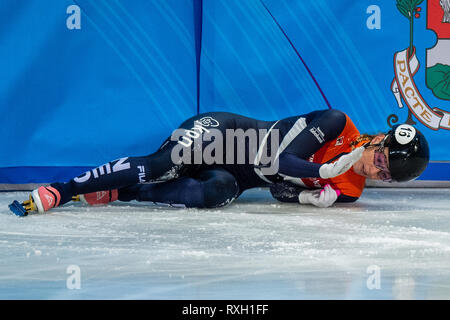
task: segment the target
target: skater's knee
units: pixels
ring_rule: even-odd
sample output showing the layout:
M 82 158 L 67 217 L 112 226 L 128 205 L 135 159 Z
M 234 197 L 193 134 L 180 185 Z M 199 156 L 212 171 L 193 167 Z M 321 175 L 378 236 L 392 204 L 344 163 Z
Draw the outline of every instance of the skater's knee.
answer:
M 139 190 L 135 200 L 142 201 L 149 201 L 173 204 L 182 204 L 189 208 L 213 208 L 223 206 L 229 203 L 237 197 L 239 190 L 237 182 L 231 174 L 222 174 L 219 172 L 205 172 L 196 177 L 184 177 L 166 182 L 160 183 L 142 185 Z
M 218 174 L 214 179 L 210 179 L 203 182 L 203 195 L 204 207 L 209 208 L 219 207 L 224 206 L 228 204 L 234 200 L 237 196 L 239 192 L 239 188 L 236 179 L 230 174 L 226 175 Z

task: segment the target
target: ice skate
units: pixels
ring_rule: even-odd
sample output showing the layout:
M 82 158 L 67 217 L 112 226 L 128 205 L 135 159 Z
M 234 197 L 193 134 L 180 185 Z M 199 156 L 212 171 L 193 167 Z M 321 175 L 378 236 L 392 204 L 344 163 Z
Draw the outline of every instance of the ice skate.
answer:
M 113 189 L 115 190 L 100 191 L 84 194 L 75 196 L 71 199 L 74 201 L 79 201 L 87 204 L 93 206 L 105 205 L 118 199 L 118 189 Z
M 28 200 L 27 200 L 22 203 L 15 201 L 9 205 L 10 210 L 19 216 L 24 216 L 28 215 L 28 213 L 36 211 L 39 213 L 43 213 L 59 205 L 61 197 L 59 191 L 52 187 L 46 187 L 42 186 L 37 189 L 33 190 Z

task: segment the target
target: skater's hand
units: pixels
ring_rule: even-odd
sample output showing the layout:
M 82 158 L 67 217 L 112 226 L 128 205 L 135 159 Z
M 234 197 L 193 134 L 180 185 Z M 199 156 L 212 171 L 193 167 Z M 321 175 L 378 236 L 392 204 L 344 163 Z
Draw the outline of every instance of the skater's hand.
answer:
M 305 190 L 299 193 L 299 202 L 302 204 L 311 204 L 318 207 L 325 208 L 330 206 L 334 204 L 338 197 L 341 193 L 340 190 L 334 190 L 328 183 L 323 189 L 315 190 Z
M 342 156 L 335 162 L 328 164 L 323 164 L 319 169 L 319 173 L 321 178 L 326 179 L 335 177 L 340 175 L 344 173 L 352 167 L 354 163 L 355 163 L 361 158 L 363 153 L 365 149 L 364 147 L 360 147 L 347 154 Z

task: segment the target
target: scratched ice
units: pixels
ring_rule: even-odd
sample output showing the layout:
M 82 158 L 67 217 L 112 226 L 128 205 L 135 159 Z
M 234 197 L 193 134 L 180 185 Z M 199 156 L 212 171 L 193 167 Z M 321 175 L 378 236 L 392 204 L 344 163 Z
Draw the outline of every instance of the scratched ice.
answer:
M 75 203 L 58 209 L 50 213 L 19 218 L 9 213 L 7 206 L 14 199 L 26 199 L 27 193 L 0 193 L 0 299 L 450 299 L 450 189 L 384 189 L 368 188 L 359 201 L 353 204 L 341 204 L 325 209 L 276 202 L 265 189 L 250 190 L 227 208 L 214 210 L 194 210 L 167 208 L 145 203 L 114 203 L 108 206 L 92 208 Z M 79 284 L 79 289 L 73 289 L 74 280 Z

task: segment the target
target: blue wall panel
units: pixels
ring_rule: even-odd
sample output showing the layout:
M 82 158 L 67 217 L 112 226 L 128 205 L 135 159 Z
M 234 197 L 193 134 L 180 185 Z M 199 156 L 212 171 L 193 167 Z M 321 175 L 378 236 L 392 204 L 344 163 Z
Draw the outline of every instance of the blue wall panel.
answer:
M 152 153 L 169 134 L 172 128 L 178 126 L 185 118 L 196 114 L 196 67 L 193 10 L 192 1 L 162 1 L 134 0 L 130 6 L 128 1 L 76 1 L 46 0 L 24 1 L 0 0 L 0 72 L 0 135 L 2 139 L 0 150 L 0 167 L 41 166 L 92 166 L 126 155 L 142 155 Z M 81 29 L 68 29 L 67 21 L 72 15 L 66 12 L 68 7 L 76 3 L 81 9 Z
M 204 1 L 203 12 L 203 32 L 200 83 L 201 83 L 201 111 L 226 109 L 238 113 L 262 119 L 275 119 L 328 107 L 318 88 L 290 44 L 274 22 L 260 1 Z

